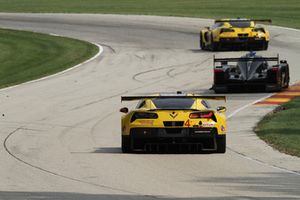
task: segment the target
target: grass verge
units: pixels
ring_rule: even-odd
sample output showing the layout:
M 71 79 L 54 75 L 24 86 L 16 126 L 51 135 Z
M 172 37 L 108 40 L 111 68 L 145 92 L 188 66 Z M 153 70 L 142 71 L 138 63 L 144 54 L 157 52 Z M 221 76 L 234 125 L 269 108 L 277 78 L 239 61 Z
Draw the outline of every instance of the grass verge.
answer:
M 272 146 L 282 152 L 292 155 L 300 157 L 300 101 L 300 97 L 298 97 L 293 100 L 281 106 L 272 113 L 265 116 L 263 120 L 259 122 L 255 130 L 258 136 Z
M 18 84 L 56 73 L 73 66 L 86 60 L 94 55 L 98 52 L 98 47 L 87 42 L 61 37 L 57 37 L 44 34 L 21 31 L 10 30 L 4 29 L 0 29 L 0 88 Z
M 57 13 L 105 13 L 128 14 L 141 14 L 150 15 L 173 16 L 182 16 L 208 18 L 226 18 L 237 17 L 260 18 L 269 18 L 273 19 L 274 24 L 277 25 L 300 28 L 300 0 L 225 0 L 149 0 L 77 0 L 0 0 L 0 12 L 29 12 L 38 13 L 42 12 Z

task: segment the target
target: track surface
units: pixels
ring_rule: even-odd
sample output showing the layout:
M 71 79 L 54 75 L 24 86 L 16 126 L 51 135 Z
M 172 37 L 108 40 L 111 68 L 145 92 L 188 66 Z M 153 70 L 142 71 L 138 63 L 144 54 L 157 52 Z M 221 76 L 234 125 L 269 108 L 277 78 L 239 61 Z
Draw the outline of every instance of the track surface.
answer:
M 283 199 L 287 200 L 300 199 L 300 159 L 282 154 L 273 150 L 253 134 L 252 129 L 256 122 L 272 108 L 259 106 L 250 106 L 253 102 L 268 95 L 263 93 L 241 94 L 229 95 L 227 103 L 229 117 L 228 149 L 226 154 L 178 154 L 164 155 L 122 154 L 120 150 L 120 114 L 118 110 L 121 106 L 120 95 L 183 90 L 203 93 L 208 92 L 212 82 L 212 53 L 198 50 L 198 28 L 212 24 L 212 20 L 205 20 L 184 18 L 106 15 L 24 14 L 0 14 L 0 26 L 63 35 L 101 44 L 104 48 L 104 53 L 93 61 L 78 68 L 48 79 L 0 91 L 0 139 L 2 143 L 0 154 L 0 199 L 10 200 L 29 199 L 85 199 L 89 200 L 98 199 L 222 199 Z M 292 81 L 300 80 L 300 72 L 298 63 L 300 52 L 300 32 L 276 27 L 270 27 L 272 37 L 270 49 L 262 54 L 273 55 L 278 52 L 290 62 Z M 246 52 L 218 52 L 217 56 L 241 55 Z

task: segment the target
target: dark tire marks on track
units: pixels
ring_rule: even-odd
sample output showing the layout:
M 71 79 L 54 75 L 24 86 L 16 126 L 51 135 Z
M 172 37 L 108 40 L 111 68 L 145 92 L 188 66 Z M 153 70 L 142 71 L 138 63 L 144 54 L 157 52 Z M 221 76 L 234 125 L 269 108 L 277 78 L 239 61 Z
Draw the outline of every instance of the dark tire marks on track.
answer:
M 193 62 L 181 64 L 175 65 L 166 66 L 153 69 L 140 72 L 133 75 L 132 78 L 135 81 L 140 82 L 142 83 L 143 81 L 137 78 L 140 76 L 143 75 L 153 72 L 154 72 L 171 68 L 171 69 L 167 71 L 166 75 L 170 78 L 174 78 L 176 75 L 175 76 L 170 74 L 171 71 L 173 71 L 178 68 L 191 67 L 191 65 L 195 66 L 199 66 L 205 63 L 211 59 L 211 57 L 208 57 L 203 60 L 203 61 L 199 63 L 200 62 Z M 183 72 L 185 73 L 189 72 L 187 71 Z M 181 74 L 183 74 L 182 72 Z
M 152 199 L 158 199 L 158 197 L 152 196 L 143 195 L 138 193 L 126 190 L 108 186 L 106 185 L 93 183 L 91 182 L 85 181 L 75 178 L 61 174 L 51 171 L 33 164 L 22 159 L 16 155 L 10 150 L 8 146 L 8 142 L 18 131 L 23 130 L 28 130 L 24 127 L 18 127 L 18 128 L 9 133 L 5 139 L 3 143 L 3 146 L 6 152 L 12 157 L 16 160 L 30 167 L 45 173 L 65 179 L 72 181 L 78 182 L 83 184 L 87 184 L 93 186 L 107 189 L 115 191 L 127 193 L 129 194 L 140 195 L 151 198 Z

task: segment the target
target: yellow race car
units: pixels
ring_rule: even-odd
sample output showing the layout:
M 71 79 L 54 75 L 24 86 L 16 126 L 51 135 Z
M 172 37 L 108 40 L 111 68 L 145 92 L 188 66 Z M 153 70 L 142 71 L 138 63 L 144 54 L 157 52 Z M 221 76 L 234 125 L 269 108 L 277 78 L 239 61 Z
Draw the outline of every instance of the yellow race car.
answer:
M 233 50 L 237 49 L 250 50 L 267 50 L 270 37 L 269 31 L 268 31 L 263 27 L 256 24 L 256 22 L 267 22 L 271 23 L 271 20 L 260 20 L 242 19 L 239 18 L 235 19 L 227 19 L 215 20 L 213 27 L 206 27 L 200 31 L 200 48 L 204 50 L 210 50 L 215 51 L 225 49 Z
M 188 152 L 201 152 L 205 151 L 221 153 L 225 153 L 226 149 L 226 118 L 224 113 L 227 109 L 221 105 L 215 109 L 211 108 L 207 100 L 225 100 L 225 96 L 204 96 L 193 94 L 186 94 L 178 93 L 176 94 L 163 94 L 148 96 L 123 96 L 121 101 L 128 101 L 139 100 L 136 108 L 130 111 L 127 107 L 120 108 L 120 112 L 125 113 L 122 117 L 121 127 L 122 133 L 122 151 L 125 153 L 140 151 L 149 152 L 173 151 Z

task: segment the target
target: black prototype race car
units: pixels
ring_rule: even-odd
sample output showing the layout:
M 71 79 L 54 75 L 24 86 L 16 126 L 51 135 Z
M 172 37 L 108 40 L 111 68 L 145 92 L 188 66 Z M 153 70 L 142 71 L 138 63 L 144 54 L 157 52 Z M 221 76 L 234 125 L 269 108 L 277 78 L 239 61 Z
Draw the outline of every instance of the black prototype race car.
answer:
M 254 52 L 250 52 L 244 56 L 237 58 L 214 58 L 214 83 L 212 89 L 217 93 L 222 93 L 231 91 L 236 90 L 248 91 L 257 90 L 261 90 L 271 92 L 279 91 L 289 86 L 289 66 L 286 60 L 279 60 L 279 55 L 276 57 L 267 57 L 259 56 Z

